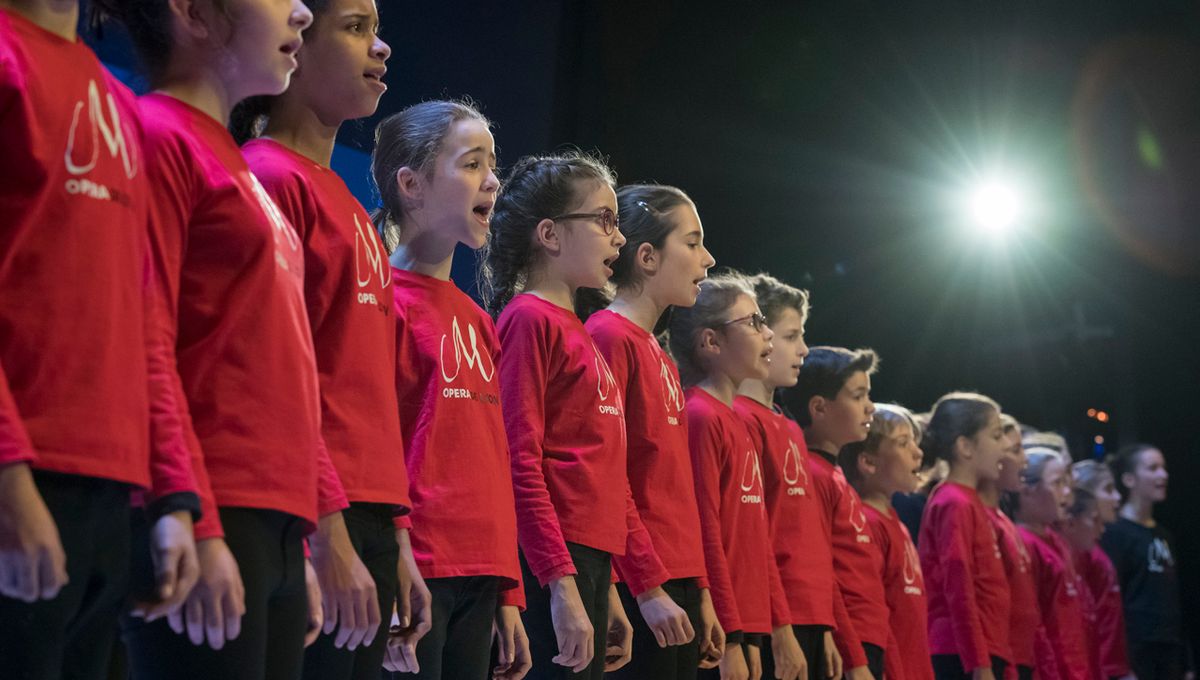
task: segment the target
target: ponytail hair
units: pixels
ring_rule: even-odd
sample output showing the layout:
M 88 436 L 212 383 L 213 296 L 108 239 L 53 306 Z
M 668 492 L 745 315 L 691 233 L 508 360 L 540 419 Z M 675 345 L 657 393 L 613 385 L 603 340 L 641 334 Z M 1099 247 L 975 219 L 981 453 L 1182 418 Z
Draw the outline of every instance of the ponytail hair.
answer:
M 481 265 L 478 276 L 478 287 L 488 313 L 496 318 L 512 298 L 524 288 L 530 270 L 535 263 L 533 236 L 536 225 L 541 221 L 568 212 L 580 199 L 584 183 L 615 185 L 615 176 L 601 158 L 578 151 L 569 151 L 560 154 L 545 156 L 528 156 L 518 160 L 505 180 L 496 201 L 486 242 L 481 252 Z
M 664 247 L 667 238 L 679 223 L 667 214 L 682 205 L 693 205 L 692 201 L 685 192 L 673 186 L 650 184 L 634 184 L 620 187 L 617 191 L 620 228 L 627 241 L 611 266 L 613 273 L 609 280 L 609 285 L 602 289 L 582 289 L 577 293 L 576 307 L 580 317 L 584 320 L 593 313 L 610 305 L 617 289 L 628 288 L 637 290 L 641 283 L 636 261 L 638 248 L 645 242 L 658 250 Z
M 726 311 L 735 304 L 740 296 L 755 297 L 753 290 L 745 276 L 732 270 L 706 278 L 699 283 L 700 291 L 695 304 L 691 307 L 674 309 L 670 319 L 669 334 L 669 345 L 672 355 L 677 361 L 682 384 L 687 387 L 701 382 L 708 373 L 697 352 L 698 335 L 703 329 L 716 328 L 725 321 Z
M 986 426 L 993 413 L 999 414 L 1001 410 L 999 404 L 990 398 L 981 394 L 970 392 L 953 392 L 945 395 L 936 402 L 920 443 L 924 454 L 924 464 L 931 465 L 937 459 L 944 460 L 952 466 L 955 462 L 955 445 L 959 437 L 973 437 Z
M 372 218 L 388 252 L 395 250 L 401 238 L 401 224 L 406 213 L 406 207 L 399 192 L 396 175 L 405 166 L 428 177 L 452 127 L 461 120 L 477 120 L 490 130 L 491 124 L 470 99 L 425 101 L 408 107 L 383 119 L 376 128 L 371 168 L 373 181 L 380 198 L 381 207 L 374 212 Z

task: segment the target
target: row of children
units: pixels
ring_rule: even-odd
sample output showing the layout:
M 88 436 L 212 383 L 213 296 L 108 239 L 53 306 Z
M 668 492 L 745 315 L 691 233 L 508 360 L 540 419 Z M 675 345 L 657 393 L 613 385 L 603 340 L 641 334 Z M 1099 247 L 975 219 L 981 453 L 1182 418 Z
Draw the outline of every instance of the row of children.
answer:
M 104 677 L 118 612 L 135 601 L 119 627 L 134 678 L 377 678 L 381 667 L 426 678 L 558 676 L 694 677 L 702 667 L 723 678 L 876 677 L 927 672 L 929 649 L 941 674 L 991 673 L 992 657 L 1022 665 L 993 639 L 1001 581 L 975 561 L 988 556 L 972 489 L 997 477 L 1005 439 L 995 404 L 970 394 L 942 400 L 924 435 L 952 470 L 925 510 L 930 646 L 924 646 L 924 591 L 911 545 L 882 498 L 913 483 L 918 432 L 881 424 L 909 458 L 898 468 L 877 463 L 879 439 L 846 467 L 834 465 L 842 447 L 866 439 L 876 416 L 869 395 L 872 353 L 805 347 L 806 294 L 767 276 L 715 275 L 695 204 L 680 190 L 655 184 L 618 187 L 602 161 L 579 153 L 521 159 L 499 185 L 491 123 L 469 104 L 428 101 L 381 122 L 372 164 L 383 207 L 370 217 L 329 166 L 339 125 L 375 112 L 389 55 L 372 0 L 100 0 L 96 17 L 122 21 L 146 63 L 151 92 L 137 99 L 104 69 L 76 34 L 81 9 L 75 0 L 0 0 L 0 139 L 6 152 L 0 194 L 0 666 L 18 678 Z M 483 251 L 484 311 L 448 279 L 458 244 Z M 774 404 L 777 390 L 786 389 L 794 419 Z M 655 338 L 668 325 L 671 356 Z M 865 504 L 845 477 L 862 482 Z

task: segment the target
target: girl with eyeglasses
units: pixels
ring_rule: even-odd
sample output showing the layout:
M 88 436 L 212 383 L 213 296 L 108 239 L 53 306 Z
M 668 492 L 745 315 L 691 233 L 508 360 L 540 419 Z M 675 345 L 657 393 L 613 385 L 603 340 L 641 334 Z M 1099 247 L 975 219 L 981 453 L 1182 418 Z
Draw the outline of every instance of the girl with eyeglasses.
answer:
M 678 361 L 685 392 L 688 435 L 706 566 L 713 604 L 727 640 L 718 670 L 707 671 L 701 676 L 737 680 L 761 677 L 761 638 L 788 622 L 787 603 L 773 556 L 764 504 L 764 489 L 760 455 L 747 428 L 732 407 L 740 384 L 747 379 L 763 379 L 768 375 L 773 334 L 759 310 L 753 290 L 744 276 L 731 272 L 703 280 L 694 306 L 674 310 L 670 324 L 670 347 Z
M 522 158 L 514 165 L 496 202 L 485 247 L 481 286 L 488 312 L 498 316 L 500 396 L 511 456 L 526 609 L 523 617 L 533 661 L 530 678 L 559 678 L 574 674 L 598 679 L 628 662 L 632 630 L 612 582 L 611 556 L 625 554 L 630 535 L 645 532 L 627 489 L 624 396 L 610 368 L 574 311 L 578 289 L 604 287 L 625 239 L 618 228 L 618 209 L 612 172 L 599 160 L 576 152 L 555 156 Z
M 585 326 L 608 363 L 626 402 L 627 471 L 632 495 L 647 531 L 632 536 L 645 544 L 614 560 L 619 577 L 618 592 L 634 626 L 632 661 L 612 678 L 695 678 L 701 658 L 715 661 L 724 643 L 708 590 L 687 438 L 687 424 L 677 367 L 654 336 L 668 308 L 692 306 L 713 259 L 703 244 L 704 232 L 695 205 L 684 192 L 674 187 L 657 185 L 629 185 L 617 190 L 621 229 L 627 240 L 611 269 L 615 296 L 604 309 L 589 315 Z M 660 560 L 643 560 L 646 554 L 656 554 Z

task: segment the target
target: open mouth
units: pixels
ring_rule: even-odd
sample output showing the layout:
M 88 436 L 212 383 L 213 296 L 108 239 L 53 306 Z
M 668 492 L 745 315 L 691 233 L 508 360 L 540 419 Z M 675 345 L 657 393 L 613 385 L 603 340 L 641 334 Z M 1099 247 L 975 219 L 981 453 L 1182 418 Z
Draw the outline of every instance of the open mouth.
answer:
M 364 79 L 368 80 L 372 84 L 386 90 L 386 85 L 383 81 L 383 78 L 387 71 L 385 67 L 379 67 L 381 68 L 371 69 L 363 74 Z
M 484 224 L 489 224 L 492 214 L 494 206 L 494 202 L 487 202 L 473 207 L 472 211 L 478 220 Z
M 280 47 L 280 51 L 289 56 L 294 56 L 303 44 L 302 38 L 298 38 Z
M 611 278 L 614 272 L 613 271 L 612 266 L 619 257 L 619 252 L 603 260 L 603 264 L 605 268 L 606 272 L 606 278 Z

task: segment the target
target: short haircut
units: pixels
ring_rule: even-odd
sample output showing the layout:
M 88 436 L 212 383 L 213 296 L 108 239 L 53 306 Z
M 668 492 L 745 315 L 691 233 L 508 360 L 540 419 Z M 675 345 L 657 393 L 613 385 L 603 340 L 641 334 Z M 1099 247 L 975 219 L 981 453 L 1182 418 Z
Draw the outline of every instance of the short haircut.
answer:
M 769 326 L 777 322 L 782 311 L 786 309 L 794 309 L 799 315 L 802 323 L 807 320 L 809 308 L 809 295 L 807 291 L 789 285 L 766 273 L 761 273 L 749 277 L 749 282 L 754 288 L 761 313 L 767 318 Z
M 873 374 L 877 369 L 879 362 L 877 354 L 871 349 L 852 350 L 839 347 L 813 347 L 803 362 L 796 385 L 781 392 L 781 400 L 802 427 L 809 427 L 813 420 L 808 406 L 814 396 L 821 396 L 830 400 L 835 399 L 850 377 L 859 372 Z
M 894 404 L 877 404 L 873 415 L 869 433 L 866 439 L 858 442 L 852 442 L 844 446 L 838 454 L 838 462 L 848 482 L 858 490 L 863 480 L 857 466 L 860 454 L 876 452 L 885 438 L 892 436 L 899 426 L 906 424 L 911 428 L 915 439 L 919 442 L 921 437 L 921 429 L 913 415 L 907 408 Z

